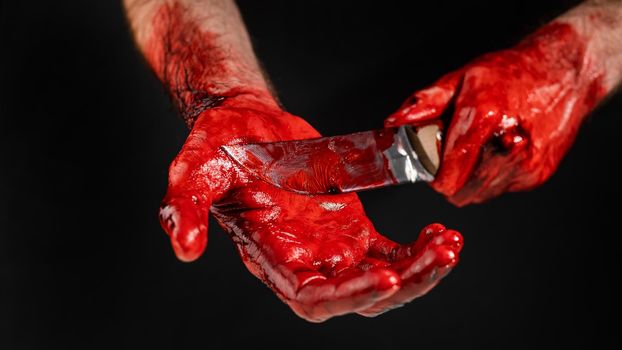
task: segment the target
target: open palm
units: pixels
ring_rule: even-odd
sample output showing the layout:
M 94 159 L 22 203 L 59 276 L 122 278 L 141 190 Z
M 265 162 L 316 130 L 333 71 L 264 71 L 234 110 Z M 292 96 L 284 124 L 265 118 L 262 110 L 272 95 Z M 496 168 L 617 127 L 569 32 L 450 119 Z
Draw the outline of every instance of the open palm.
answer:
M 252 96 L 239 96 L 225 101 L 221 106 L 207 110 L 198 118 L 182 150 L 171 166 L 169 174 L 169 188 L 160 212 L 161 223 L 169 235 L 176 254 L 181 260 L 190 261 L 200 257 L 207 243 L 207 216 L 210 210 L 225 231 L 229 233 L 249 271 L 265 283 L 300 316 L 310 321 L 320 322 L 334 316 L 355 312 L 367 316 L 373 316 L 404 304 L 426 293 L 456 265 L 462 244 L 461 234 L 435 223 L 423 229 L 417 240 L 407 245 L 398 244 L 380 235 L 366 216 L 357 196 L 353 194 L 306 196 L 282 190 L 254 177 L 238 166 L 219 149 L 221 145 L 248 142 L 265 142 L 319 137 L 318 133 L 304 121 L 281 110 L 273 103 L 263 101 Z

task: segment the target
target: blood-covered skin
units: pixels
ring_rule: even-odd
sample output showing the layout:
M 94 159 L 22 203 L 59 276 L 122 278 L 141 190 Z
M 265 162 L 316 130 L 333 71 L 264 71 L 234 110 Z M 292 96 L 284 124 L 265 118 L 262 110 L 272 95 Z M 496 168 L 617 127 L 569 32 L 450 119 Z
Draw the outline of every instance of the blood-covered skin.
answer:
M 460 234 L 439 224 L 432 224 L 423 229 L 412 243 L 402 245 L 385 238 L 374 229 L 355 194 L 306 196 L 279 189 L 253 176 L 237 165 L 221 150 L 219 146 L 251 142 L 269 142 L 319 137 L 319 133 L 303 120 L 280 109 L 264 84 L 256 84 L 256 77 L 244 62 L 238 61 L 234 50 L 222 49 L 219 38 L 200 28 L 192 16 L 181 5 L 164 5 L 155 12 L 152 34 L 145 55 L 158 75 L 170 90 L 192 130 L 180 153 L 171 165 L 169 172 L 169 186 L 160 211 L 160 220 L 179 259 L 189 261 L 197 259 L 205 250 L 207 242 L 207 218 L 210 211 L 233 240 L 245 265 L 300 316 L 310 321 L 319 322 L 334 316 L 355 312 L 367 316 L 373 316 L 404 304 L 427 293 L 456 265 L 463 244 Z
M 160 6 L 154 12 L 152 23 L 152 32 L 144 48 L 144 54 L 158 77 L 165 85 L 188 127 L 191 127 L 200 114 L 207 109 L 219 106 L 228 97 L 237 96 L 246 94 L 246 97 L 238 100 L 253 100 L 259 98 L 266 104 L 277 105 L 271 94 L 255 60 L 238 48 L 249 43 L 238 43 L 241 39 L 232 35 L 215 33 L 201 28 L 198 21 L 188 18 L 192 11 L 180 3 L 173 1 Z
M 550 177 L 573 142 L 581 124 L 588 114 L 612 88 L 604 83 L 605 71 L 601 61 L 594 57 L 593 46 L 568 23 L 553 22 L 530 36 L 513 48 L 485 55 L 462 68 L 448 74 L 429 87 L 413 94 L 400 109 L 386 120 L 385 125 L 390 126 L 418 123 L 439 118 L 453 107 L 453 114 L 446 126 L 443 155 L 439 172 L 432 186 L 458 205 L 481 202 L 507 191 L 522 191 L 538 186 Z

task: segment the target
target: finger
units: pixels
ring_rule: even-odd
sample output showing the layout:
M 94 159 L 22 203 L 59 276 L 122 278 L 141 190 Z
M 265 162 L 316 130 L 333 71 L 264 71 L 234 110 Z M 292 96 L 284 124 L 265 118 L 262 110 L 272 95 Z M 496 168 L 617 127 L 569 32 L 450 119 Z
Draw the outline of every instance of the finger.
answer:
M 528 135 L 515 118 L 509 118 L 503 117 L 499 128 L 486 143 L 478 158 L 476 165 L 471 175 L 456 193 L 446 199 L 459 207 L 471 203 L 480 203 L 506 192 L 515 190 L 515 185 L 520 183 L 522 189 L 534 186 L 544 179 L 535 172 L 525 171 L 523 165 L 530 155 L 526 148 L 529 143 Z
M 446 229 L 444 225 L 438 223 L 434 223 L 426 226 L 420 233 L 416 241 L 409 245 L 403 246 L 397 260 L 402 260 L 416 255 L 420 252 L 424 250 L 427 245 L 434 240 L 436 244 L 440 244 L 443 242 L 438 240 L 443 238 L 448 232 L 455 232 Z
M 437 223 L 427 225 L 423 230 L 421 230 L 418 237 L 413 243 L 405 245 L 399 244 L 376 232 L 375 239 L 369 248 L 368 255 L 370 257 L 390 263 L 395 263 L 416 255 L 416 253 L 421 251 L 432 239 L 447 231 L 446 227 L 444 225 Z
M 198 206 L 191 198 L 177 197 L 171 198 L 167 196 L 164 200 L 159 213 L 160 222 L 164 230 L 168 234 L 175 253 L 180 260 L 188 262 L 195 260 L 202 254 L 206 247 L 207 243 L 207 208 Z
M 462 77 L 462 73 L 459 71 L 447 74 L 428 88 L 415 92 L 410 98 L 406 100 L 399 110 L 390 116 L 385 121 L 385 126 L 388 127 L 420 123 L 436 119 L 445 111 L 455 94 Z
M 176 256 L 183 261 L 192 261 L 198 258 L 206 248 L 207 242 L 207 224 L 209 208 L 213 202 L 219 200 L 228 189 L 234 178 L 236 169 L 229 158 L 221 151 L 208 144 L 208 132 L 204 120 L 199 118 L 180 152 L 169 168 L 169 184 L 167 192 L 160 209 L 160 221 L 163 228 L 169 236 Z
M 470 203 L 480 203 L 498 196 L 507 191 L 513 191 L 512 186 L 517 183 L 517 178 L 521 181 L 526 181 L 537 179 L 538 175 L 533 173 L 527 174 L 523 172 L 520 166 L 529 155 L 528 153 L 521 150 L 521 145 L 518 145 L 516 149 L 511 152 L 498 153 L 493 149 L 488 149 L 482 152 L 481 158 L 472 175 L 462 187 L 453 195 L 447 198 L 447 200 L 457 206 L 463 206 Z
M 287 301 L 291 308 L 301 317 L 313 322 L 322 322 L 332 317 L 366 309 L 384 299 L 388 298 L 399 290 L 401 281 L 398 274 L 392 270 L 380 268 L 374 268 L 368 271 L 353 270 L 336 277 L 322 280 L 317 279 L 302 287 L 296 294 L 295 298 Z
M 358 314 L 367 317 L 375 317 L 388 311 L 401 307 L 415 299 L 420 297 L 428 293 L 432 289 L 452 270 L 453 266 L 448 265 L 435 268 L 431 270 L 426 274 L 421 276 L 427 279 L 425 282 L 415 283 L 409 283 L 405 285 L 398 291 L 389 298 L 383 300 L 364 310 L 358 312 Z
M 502 119 L 502 114 L 493 106 L 482 104 L 477 100 L 471 101 L 469 96 L 461 96 L 456 103 L 455 112 L 445 138 L 442 162 L 435 179 L 431 184 L 435 190 L 449 197 L 457 193 L 472 177 L 481 158 L 484 147 L 493 137 Z
M 390 266 L 399 273 L 402 280 L 402 286 L 398 292 L 365 310 L 358 314 L 371 317 L 403 305 L 425 294 L 433 288 L 442 278 L 446 276 L 457 263 L 463 244 L 462 236 L 458 232 L 451 230 L 446 230 L 444 226 L 439 224 L 433 224 L 424 229 L 415 243 L 403 247 L 397 254 L 401 258 Z
M 420 278 L 427 270 L 448 265 L 448 264 L 455 265 L 458 260 L 458 255 L 462 248 L 462 237 L 458 232 L 451 230 L 447 230 L 427 243 L 425 247 L 414 256 L 403 260 L 392 265 L 392 267 L 398 271 L 403 280 L 409 282 L 419 282 L 424 279 Z

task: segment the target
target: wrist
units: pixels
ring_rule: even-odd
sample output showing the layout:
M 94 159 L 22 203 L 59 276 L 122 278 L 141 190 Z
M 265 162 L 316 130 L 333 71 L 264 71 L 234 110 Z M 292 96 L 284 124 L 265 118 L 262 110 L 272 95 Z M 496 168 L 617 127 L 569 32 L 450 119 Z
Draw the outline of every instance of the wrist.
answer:
M 184 121 L 190 129 L 192 128 L 198 118 L 215 108 L 223 110 L 235 108 L 257 109 L 263 111 L 269 110 L 275 112 L 280 112 L 281 108 L 268 90 L 264 88 L 256 88 L 244 86 L 230 87 L 220 87 L 217 89 L 213 89 L 208 86 L 204 89 L 191 87 L 190 89 L 183 87 L 177 88 L 167 85 L 168 90 Z M 202 83 L 195 83 L 200 86 Z
M 586 55 L 594 64 L 599 66 L 602 71 L 602 86 L 607 93 L 616 88 L 622 81 L 622 1 L 616 0 L 589 0 L 559 17 L 554 23 L 564 23 L 570 25 L 585 42 Z
M 202 112 L 208 109 L 216 107 L 226 100 L 236 96 L 247 95 L 267 100 L 273 100 L 269 94 L 267 84 L 254 57 L 247 52 L 251 48 L 244 48 L 240 40 L 227 33 L 219 33 L 218 26 L 212 26 L 211 30 L 202 28 L 201 22 L 196 19 L 196 13 L 177 2 L 160 6 L 153 17 L 152 35 L 146 45 L 145 54 L 158 76 L 169 92 L 188 126 L 191 127 Z
M 236 97 L 235 101 L 254 99 L 261 100 L 267 104 L 277 105 L 253 53 L 249 38 L 241 18 L 233 0 L 204 0 L 199 2 L 188 0 L 159 0 L 145 1 L 125 0 L 126 12 L 137 42 L 148 62 L 171 96 L 186 123 L 190 128 L 202 112 L 221 105 L 227 100 Z

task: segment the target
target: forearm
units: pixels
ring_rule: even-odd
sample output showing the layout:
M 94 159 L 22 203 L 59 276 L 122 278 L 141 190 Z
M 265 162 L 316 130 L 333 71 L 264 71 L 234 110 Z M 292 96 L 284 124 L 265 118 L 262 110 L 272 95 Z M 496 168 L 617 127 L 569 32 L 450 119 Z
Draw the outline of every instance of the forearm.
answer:
M 622 0 L 589 0 L 560 16 L 555 22 L 568 23 L 582 37 L 586 40 L 586 50 L 594 61 L 602 70 L 603 74 L 602 79 L 603 87 L 608 93 L 622 82 Z
M 237 8 L 233 0 L 124 0 L 127 15 L 137 44 L 158 77 L 167 88 L 188 126 L 192 126 L 197 117 L 205 110 L 225 103 L 230 98 L 243 96 L 248 99 L 260 99 L 263 103 L 276 104 L 269 91 L 267 82 L 264 78 L 252 48 L 249 37 Z

